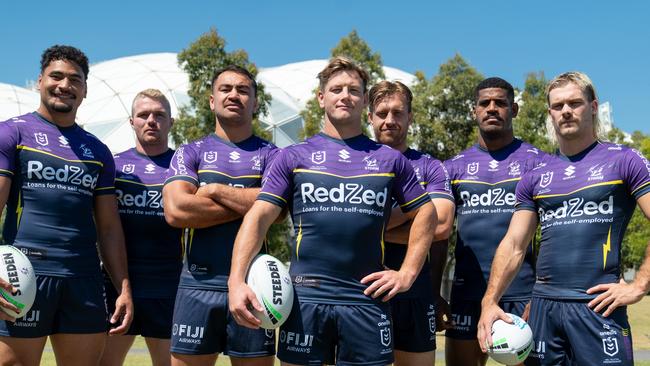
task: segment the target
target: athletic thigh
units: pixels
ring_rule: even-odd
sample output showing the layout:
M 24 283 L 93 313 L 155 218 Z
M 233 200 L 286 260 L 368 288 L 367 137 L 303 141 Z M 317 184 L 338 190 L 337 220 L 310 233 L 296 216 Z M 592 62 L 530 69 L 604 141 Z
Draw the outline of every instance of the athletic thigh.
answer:
M 25 366 L 39 366 L 44 347 L 47 339 L 46 337 L 34 338 L 15 338 L 0 336 L 0 365 L 14 365 L 19 364 Z

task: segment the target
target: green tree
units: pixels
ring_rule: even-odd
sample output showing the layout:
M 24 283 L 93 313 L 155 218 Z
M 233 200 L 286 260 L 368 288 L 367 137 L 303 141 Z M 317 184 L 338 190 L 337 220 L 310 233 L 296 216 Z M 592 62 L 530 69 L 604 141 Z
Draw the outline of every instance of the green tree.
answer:
M 363 67 L 369 72 L 371 79 L 369 83 L 369 87 L 378 81 L 385 78 L 381 57 L 378 52 L 373 53 L 369 46 L 358 34 L 355 29 L 351 33 L 341 39 L 337 45 L 331 51 L 331 57 L 343 56 L 351 59 Z M 321 130 L 324 119 L 324 112 L 320 107 L 317 98 L 319 87 L 317 86 L 313 92 L 313 97 L 307 102 L 304 110 L 300 113 L 304 122 L 304 126 L 300 134 L 301 139 L 313 136 Z M 366 133 L 367 119 L 366 114 L 363 114 L 362 121 L 362 127 Z
M 200 138 L 214 131 L 215 117 L 209 106 L 209 97 L 211 93 L 211 86 L 212 78 L 216 70 L 232 64 L 244 67 L 255 76 L 257 75 L 257 68 L 254 63 L 249 61 L 247 53 L 243 50 L 236 50 L 228 53 L 225 49 L 226 41 L 219 36 L 216 30 L 213 28 L 193 42 L 177 56 L 179 65 L 187 73 L 190 85 L 188 92 L 190 99 L 190 104 L 180 108 L 179 113 L 171 132 L 173 140 L 177 145 Z M 264 86 L 259 82 L 257 96 L 259 107 L 254 117 L 254 130 L 257 135 L 270 139 L 270 135 L 261 126 L 257 118 L 258 114 L 265 114 L 272 97 L 264 92 Z
M 514 135 L 546 152 L 551 152 L 555 149 L 547 136 L 546 120 L 547 114 L 547 105 L 545 91 L 547 81 L 542 71 L 537 73 L 529 73 L 526 79 L 524 89 L 521 93 L 519 101 L 520 109 L 518 115 L 513 121 Z
M 257 70 L 255 64 L 249 61 L 247 53 L 243 50 L 237 50 L 229 53 L 225 49 L 226 41 L 218 35 L 216 29 L 212 29 L 202 35 L 178 55 L 178 62 L 188 75 L 190 86 L 188 92 L 190 99 L 190 104 L 181 108 L 172 130 L 172 138 L 177 145 L 200 138 L 214 131 L 215 117 L 209 106 L 209 100 L 212 78 L 216 70 L 232 64 L 242 66 L 256 76 Z M 288 225 L 286 221 L 272 226 L 267 235 L 267 241 L 269 252 L 283 261 L 289 261 L 287 241 Z M 272 96 L 265 93 L 263 84 L 258 83 L 257 96 L 259 107 L 254 116 L 253 126 L 255 134 L 266 139 L 271 139 L 270 134 L 262 128 L 257 116 L 266 112 Z
M 623 268 L 638 268 L 644 259 L 646 247 L 650 239 L 650 224 L 641 210 L 637 207 L 629 223 L 623 240 L 622 249 L 622 264 Z M 646 159 L 650 159 L 650 136 L 644 134 L 636 130 L 632 135 L 632 146 L 636 148 Z
M 476 140 L 476 130 L 472 112 L 474 101 L 474 88 L 484 78 L 478 71 L 466 62 L 460 54 L 456 55 L 440 66 L 438 74 L 428 81 L 422 72 L 416 72 L 416 81 L 412 88 L 414 96 L 413 105 L 413 125 L 410 131 L 410 139 L 420 150 L 424 151 L 441 160 L 447 159 L 473 144 Z

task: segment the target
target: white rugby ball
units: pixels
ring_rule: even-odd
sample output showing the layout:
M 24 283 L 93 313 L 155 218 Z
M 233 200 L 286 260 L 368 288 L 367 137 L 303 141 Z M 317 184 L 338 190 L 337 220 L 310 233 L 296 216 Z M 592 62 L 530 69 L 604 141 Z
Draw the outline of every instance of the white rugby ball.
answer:
M 248 271 L 246 282 L 256 295 L 259 302 L 264 309 L 263 313 L 253 309 L 253 313 L 257 318 L 261 320 L 261 327 L 267 329 L 275 329 L 285 322 L 292 308 L 294 297 L 293 285 L 287 268 L 279 259 L 267 254 L 260 254 L 254 258 Z
M 492 336 L 493 346 L 488 349 L 488 353 L 493 360 L 505 365 L 515 365 L 520 364 L 525 360 L 532 349 L 534 345 L 531 327 L 521 318 L 513 314 L 507 313 L 507 315 L 513 319 L 513 324 L 509 324 L 502 320 L 498 320 L 492 324 Z
M 31 308 L 35 299 L 37 287 L 36 279 L 32 265 L 28 258 L 21 251 L 15 247 L 10 245 L 0 245 L 0 278 L 10 283 L 15 288 L 15 293 L 11 294 L 3 289 L 0 289 L 0 296 L 20 309 L 19 314 L 13 311 L 0 306 L 1 310 L 13 317 L 20 318 L 27 314 Z

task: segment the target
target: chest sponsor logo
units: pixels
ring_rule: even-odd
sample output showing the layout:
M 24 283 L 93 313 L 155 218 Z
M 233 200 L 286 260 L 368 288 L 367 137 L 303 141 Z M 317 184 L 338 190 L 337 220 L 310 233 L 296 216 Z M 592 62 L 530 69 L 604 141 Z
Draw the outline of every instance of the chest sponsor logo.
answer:
M 58 139 L 59 143 L 61 147 L 69 147 L 69 142 L 67 138 L 63 136 L 59 136 Z
M 491 160 L 488 165 L 490 169 L 488 170 L 491 171 L 497 171 L 499 166 L 499 162 L 495 160 Z
M 475 175 L 478 173 L 479 169 L 479 162 L 472 162 L 467 165 L 467 173 L 471 175 Z
M 572 179 L 575 177 L 576 168 L 572 165 L 571 165 L 567 167 L 564 172 L 564 176 L 563 180 Z
M 482 194 L 475 193 L 471 193 L 467 191 L 461 191 L 460 196 L 463 202 L 463 207 L 474 207 L 507 206 L 514 206 L 516 202 L 516 197 L 515 193 L 506 190 L 502 188 L 493 188 Z
M 603 171 L 607 163 L 602 163 L 604 164 L 599 164 L 592 166 L 588 169 L 589 176 L 588 181 L 597 180 L 603 180 L 604 178 Z
M 157 167 L 153 164 L 150 163 L 145 166 L 145 174 L 154 174 L 156 169 L 154 168 Z
M 233 151 L 229 153 L 229 162 L 233 163 L 237 163 L 241 161 L 239 160 L 241 155 L 237 151 Z
M 545 188 L 549 186 L 552 181 L 554 172 L 550 171 L 547 171 L 540 176 L 540 181 L 539 183 L 540 187 Z
M 136 194 L 125 193 L 121 190 L 117 188 L 116 193 L 117 199 L 120 206 L 125 207 L 152 208 L 157 209 L 163 207 L 162 196 L 162 192 L 154 190 L 144 190 L 140 193 Z
M 338 152 L 339 160 L 337 161 L 342 162 L 350 163 L 350 154 L 347 150 L 343 149 Z
M 135 164 L 124 164 L 122 167 L 122 172 L 126 174 L 133 174 L 135 170 Z
M 29 180 L 34 179 L 64 183 L 69 183 L 78 186 L 94 189 L 97 183 L 98 177 L 87 173 L 84 169 L 78 166 L 65 164 L 61 167 L 57 168 L 45 165 L 40 161 L 29 160 L 27 164 L 27 176 Z
M 42 132 L 37 132 L 39 133 L 34 133 L 35 140 L 39 145 L 43 146 L 47 146 L 49 143 L 47 134 L 46 134 Z
M 318 187 L 311 183 L 302 183 L 300 187 L 301 195 L 303 203 L 325 203 L 329 202 L 336 203 L 347 203 L 357 205 L 363 204 L 368 205 L 375 205 L 381 208 L 385 207 L 387 196 L 387 188 L 384 188 L 383 191 L 377 192 L 370 189 L 366 189 L 362 184 L 352 183 L 341 183 L 337 186 L 332 188 Z
M 311 154 L 311 161 L 315 164 L 323 164 L 326 160 L 326 151 L 316 151 Z
M 206 151 L 208 152 L 204 152 L 203 157 L 204 162 L 208 163 L 212 163 L 217 161 L 217 152 L 215 151 Z
M 254 155 L 250 160 L 252 163 L 251 169 L 254 170 L 261 171 L 261 159 L 259 155 Z
M 591 216 L 599 214 L 604 215 L 612 215 L 614 210 L 614 198 L 611 194 L 608 199 L 600 202 L 591 201 L 587 201 L 583 198 L 578 197 L 563 201 L 557 209 L 550 209 L 546 210 L 542 208 L 538 209 L 539 216 L 542 223 L 552 219 L 562 219 L 572 217 Z

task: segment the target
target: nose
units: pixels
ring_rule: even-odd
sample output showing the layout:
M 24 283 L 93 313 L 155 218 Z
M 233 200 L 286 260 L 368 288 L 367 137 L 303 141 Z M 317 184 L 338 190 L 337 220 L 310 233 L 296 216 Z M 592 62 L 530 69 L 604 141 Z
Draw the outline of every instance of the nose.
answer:
M 487 111 L 489 112 L 493 112 L 497 110 L 496 106 L 496 102 L 491 100 L 487 107 Z
M 156 123 L 156 119 L 154 113 L 149 113 L 148 117 L 147 115 L 146 123 L 149 124 L 154 124 Z
M 65 77 L 63 77 L 58 83 L 57 85 L 59 88 L 66 89 L 70 87 L 71 85 L 69 78 Z
M 564 103 L 564 106 L 563 104 L 561 112 L 564 116 L 566 114 L 571 114 L 573 110 L 569 104 L 570 103 Z

